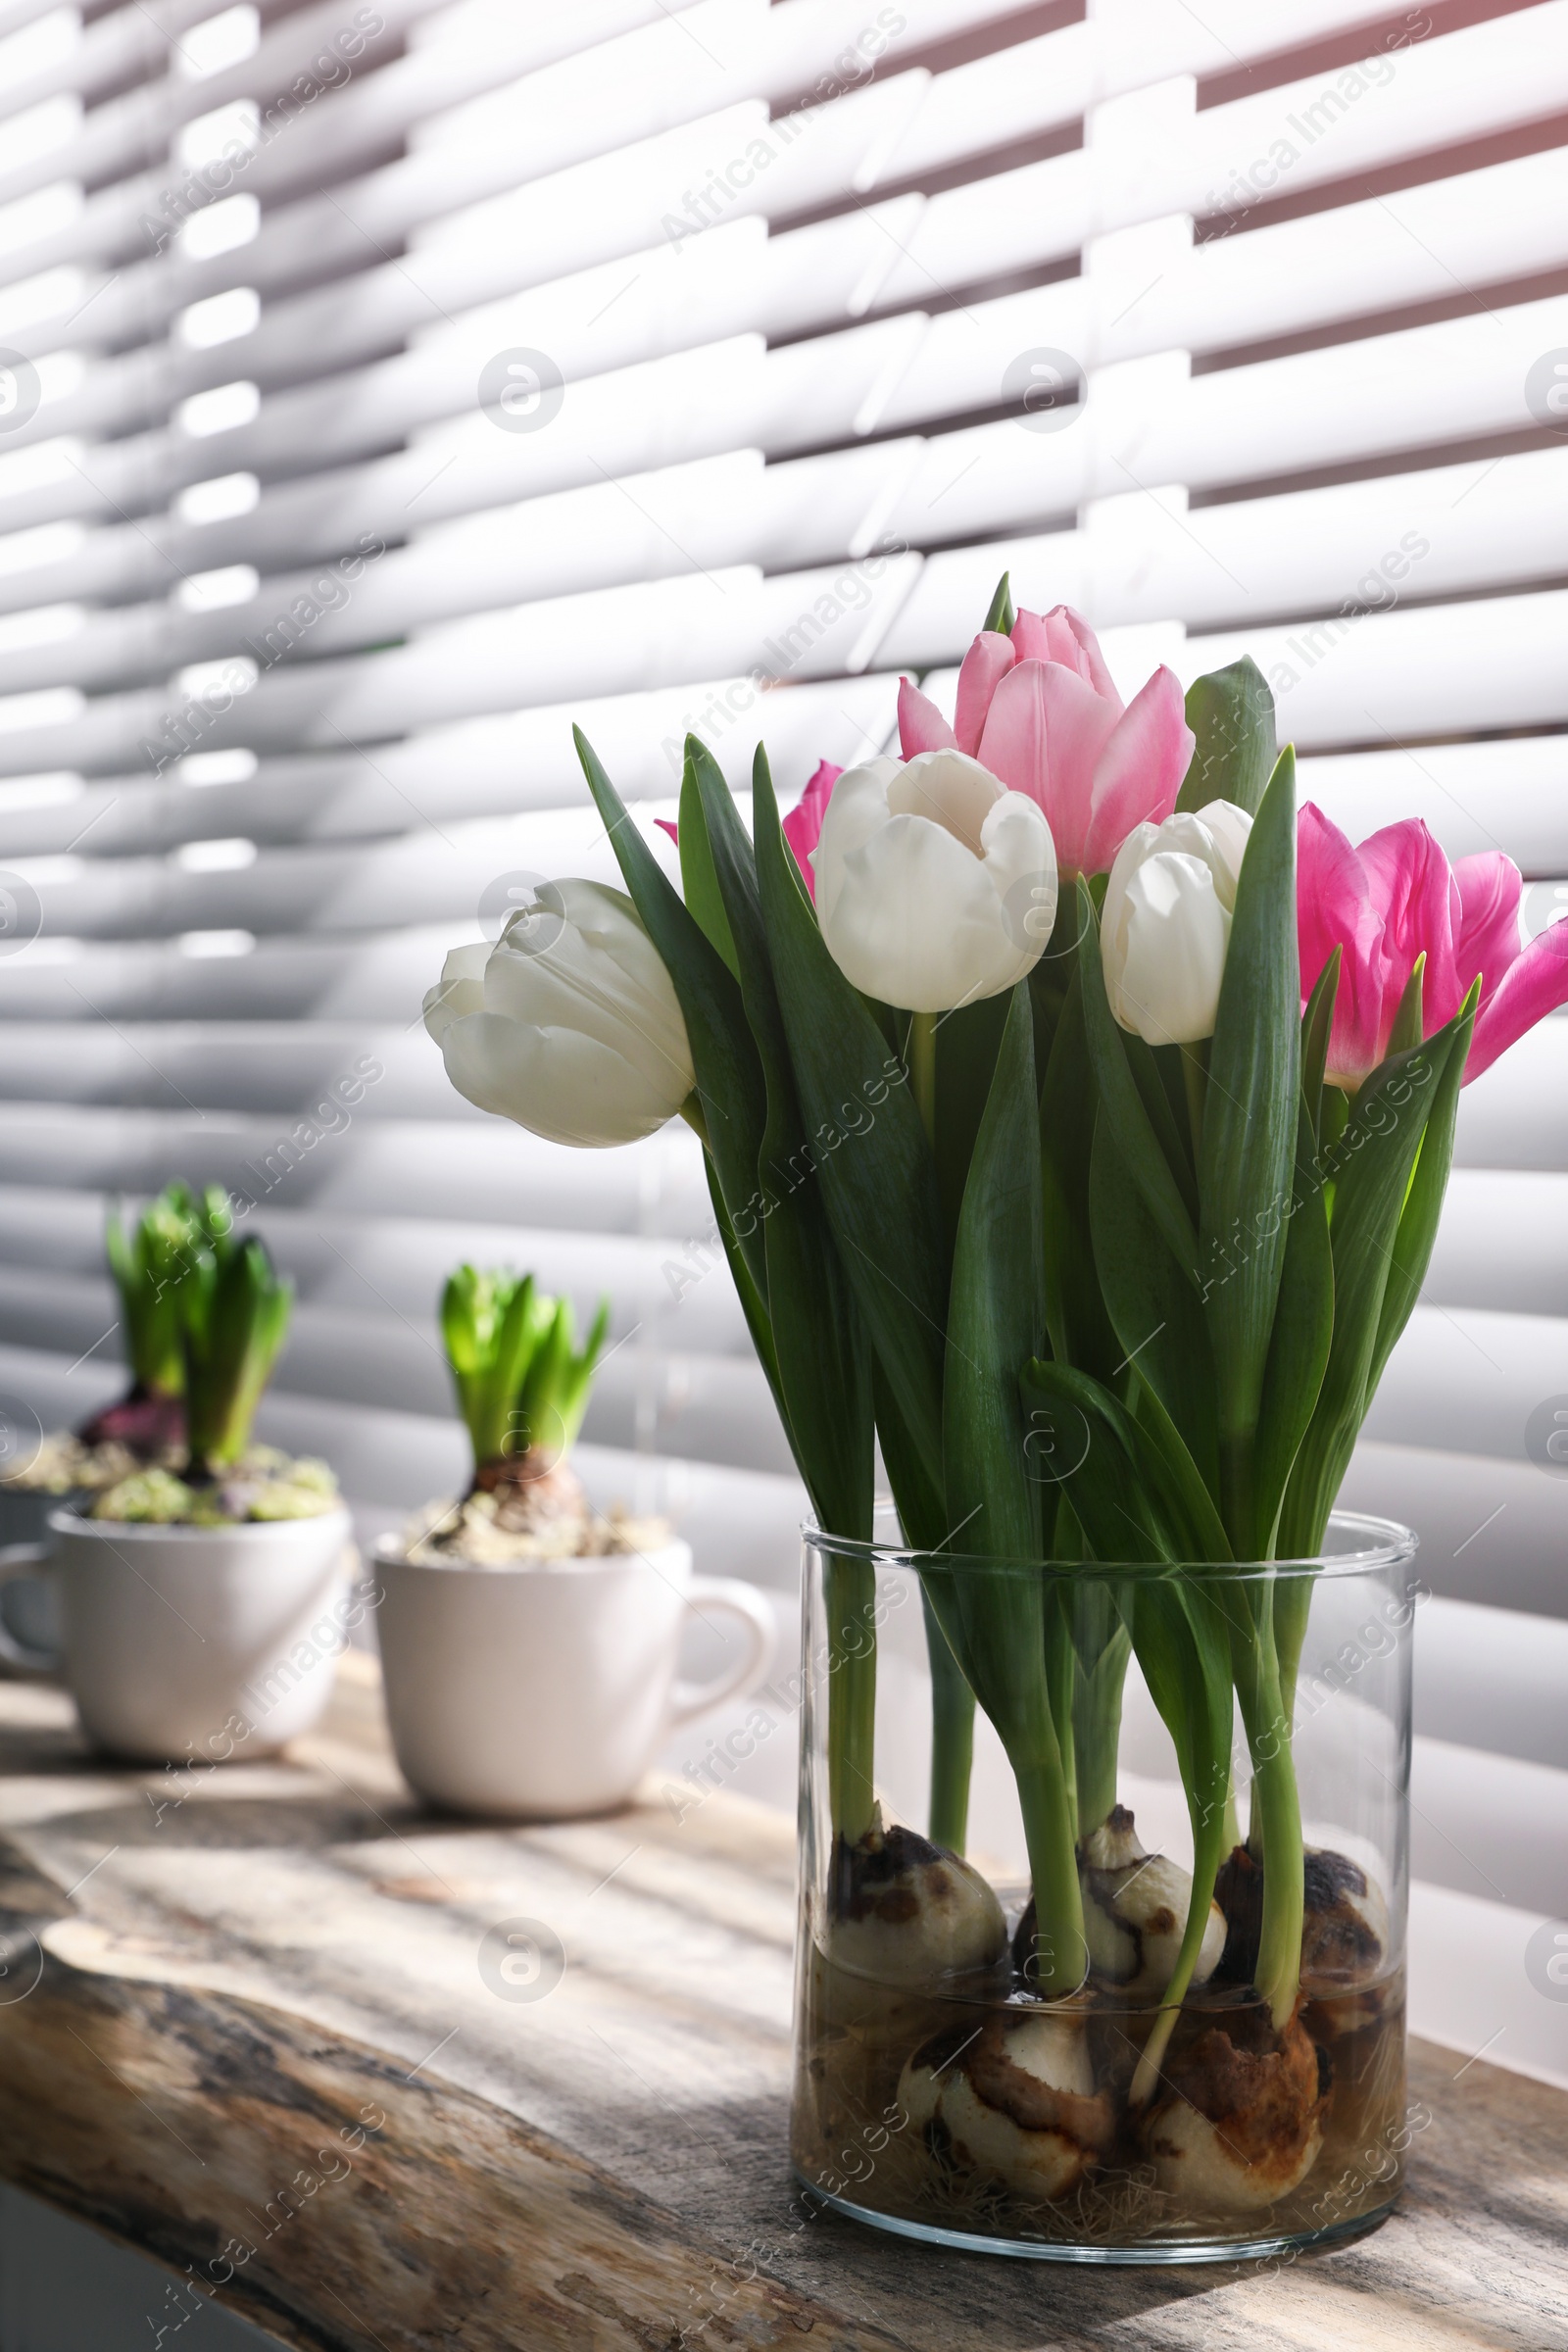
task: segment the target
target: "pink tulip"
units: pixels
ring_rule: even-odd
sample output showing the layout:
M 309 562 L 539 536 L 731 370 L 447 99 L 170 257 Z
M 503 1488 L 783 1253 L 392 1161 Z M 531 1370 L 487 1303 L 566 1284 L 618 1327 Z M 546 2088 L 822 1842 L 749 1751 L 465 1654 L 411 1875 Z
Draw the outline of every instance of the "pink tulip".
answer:
M 901 684 L 899 710 L 902 750 L 906 759 L 927 751 L 956 747 L 1040 806 L 1050 821 L 1062 876 L 1107 871 L 1124 840 L 1143 820 L 1157 823 L 1171 814 L 1196 740 L 1186 725 L 1181 686 L 1169 668 L 1159 667 L 1125 709 L 1088 622 L 1064 605 L 1043 615 L 1020 611 L 1009 637 L 987 630 L 974 639 L 959 671 L 954 726 L 907 679 Z
M 1344 954 L 1328 1056 L 1328 1076 L 1353 1093 L 1386 1055 L 1400 1000 L 1418 956 L 1427 956 L 1422 984 L 1422 1029 L 1428 1037 L 1451 1019 L 1478 976 L 1483 986 L 1464 1080 L 1468 1084 L 1540 1019 L 1568 1001 L 1568 925 L 1554 925 L 1526 947 L 1519 935 L 1520 871 L 1507 857 L 1493 852 L 1449 863 L 1422 821 L 1408 820 L 1384 828 L 1357 848 L 1310 803 L 1298 818 L 1298 931 L 1303 993 L 1313 986 L 1337 944 Z
M 828 800 L 843 769 L 823 760 L 810 778 L 797 807 L 783 818 L 781 829 L 794 854 L 814 904 L 816 878 L 809 858 L 819 839 Z M 659 819 L 654 820 L 679 848 L 679 827 L 674 820 Z
M 782 821 L 782 831 L 797 859 L 813 903 L 815 899 L 815 878 L 811 858 L 819 839 L 829 799 L 843 769 L 823 760 L 819 764 L 807 785 L 799 803 Z

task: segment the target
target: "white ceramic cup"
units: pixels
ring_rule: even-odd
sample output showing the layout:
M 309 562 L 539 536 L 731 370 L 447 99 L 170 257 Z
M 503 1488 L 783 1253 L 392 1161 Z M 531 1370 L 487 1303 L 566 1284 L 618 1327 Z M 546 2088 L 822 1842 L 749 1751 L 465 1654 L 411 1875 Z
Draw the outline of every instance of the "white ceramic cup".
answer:
M 54 1547 L 14 1546 L 0 1556 L 0 1583 L 43 1573 L 55 1584 L 61 1604 L 62 1645 L 58 1655 L 28 1648 L 0 1624 L 0 1654 L 25 1671 L 58 1673 L 74 1697 L 83 1732 L 98 1747 L 134 1761 L 206 1763 L 270 1754 L 318 1721 L 330 1695 L 336 1657 L 347 1642 L 348 1587 L 356 1559 L 346 1508 L 310 1518 L 211 1528 L 97 1522 L 61 1508 L 49 1515 Z
M 669 1730 L 762 1683 L 773 1655 L 774 1621 L 766 1598 L 750 1584 L 693 1576 L 689 1546 L 678 1541 L 655 1552 L 534 1563 L 512 1568 L 414 1564 L 390 1537 L 377 1545 L 378 1624 L 388 1716 L 399 1766 L 417 1794 L 441 1808 L 499 1817 L 558 1819 L 609 1810 L 627 1800 Z M 709 1685 L 676 1681 L 679 1639 L 691 1613 L 734 1619 L 739 1635 L 734 1661 Z

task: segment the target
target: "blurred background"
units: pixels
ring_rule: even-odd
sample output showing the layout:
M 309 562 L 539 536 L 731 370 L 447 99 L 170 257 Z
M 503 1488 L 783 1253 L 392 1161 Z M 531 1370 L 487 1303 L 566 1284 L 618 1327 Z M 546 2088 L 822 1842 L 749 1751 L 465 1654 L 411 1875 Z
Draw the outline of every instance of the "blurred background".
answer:
M 568 1154 L 474 1111 L 450 1090 L 418 1011 L 448 946 L 490 934 L 542 875 L 617 876 L 571 754 L 575 717 L 641 816 L 674 815 L 681 735 L 695 727 L 742 795 L 759 737 L 788 802 L 823 757 L 843 764 L 889 741 L 901 672 L 943 703 L 1004 567 L 1020 605 L 1086 612 L 1126 693 L 1162 660 L 1187 679 L 1249 652 L 1268 675 L 1309 797 L 1356 838 L 1415 811 L 1453 857 L 1500 846 L 1522 864 L 1532 932 L 1568 907 L 1568 3 L 1185 0 L 625 0 L 104 5 L 0 0 L 0 1404 L 13 1453 L 122 1385 L 101 1240 L 107 1195 L 145 1196 L 172 1174 L 230 1187 L 301 1298 L 263 1434 L 333 1459 L 368 1535 L 457 1483 L 466 1467 L 433 1314 L 455 1261 L 513 1262 L 614 1320 L 582 1457 L 598 1493 L 674 1511 L 705 1568 L 769 1586 L 791 1642 L 802 1497 L 710 1228 L 697 1142 L 679 1123 L 638 1150 Z M 1354 1467 L 1347 1498 L 1420 1530 L 1413 2023 L 1459 2048 L 1568 2082 L 1568 1986 L 1549 1975 L 1568 1849 L 1568 1023 L 1546 1021 L 1467 1095 L 1444 1240 Z M 791 1802 L 794 1730 L 761 1747 L 737 1784 Z

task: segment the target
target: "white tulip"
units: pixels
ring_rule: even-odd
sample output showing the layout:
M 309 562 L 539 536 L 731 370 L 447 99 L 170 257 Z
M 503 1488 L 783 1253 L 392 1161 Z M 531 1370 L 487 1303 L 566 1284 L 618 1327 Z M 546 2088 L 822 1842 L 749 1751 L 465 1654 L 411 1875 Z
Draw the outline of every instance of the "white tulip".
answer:
M 1252 819 L 1236 805 L 1217 800 L 1197 813 L 1176 813 L 1159 824 L 1142 822 L 1127 836 L 1111 866 L 1101 924 L 1102 966 L 1109 1004 L 1118 1023 L 1154 1046 L 1191 1043 L 1212 1036 L 1227 952 L 1238 878 Z
M 1057 898 L 1056 860 L 1050 826 L 1040 808 L 963 754 L 942 749 L 902 762 L 881 757 L 844 772 L 833 789 L 813 858 L 816 905 L 824 939 L 836 962 L 858 990 L 884 1003 L 913 1012 L 935 1013 L 1004 992 L 1032 969 L 1051 937 Z
M 442 1050 L 449 1079 L 466 1099 L 549 1140 L 574 1146 L 604 1147 L 635 1141 L 667 1122 L 694 1089 L 694 1070 L 684 1023 L 672 984 L 628 897 L 590 880 L 571 879 L 546 885 L 534 904 L 514 914 L 494 948 L 481 943 L 455 949 L 447 957 L 440 984 L 424 998 L 425 1026 Z

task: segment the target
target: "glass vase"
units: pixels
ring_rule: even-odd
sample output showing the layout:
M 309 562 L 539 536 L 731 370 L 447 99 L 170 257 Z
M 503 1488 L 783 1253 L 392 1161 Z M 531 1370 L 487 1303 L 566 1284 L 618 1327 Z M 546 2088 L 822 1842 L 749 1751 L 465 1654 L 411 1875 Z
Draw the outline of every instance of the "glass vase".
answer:
M 1398 2194 L 1405 2138 L 1404 1984 L 1413 1535 L 1391 1523 L 1337 1513 L 1318 1559 L 1235 1567 L 999 1562 L 807 1534 L 803 1605 L 801 1852 L 792 2156 L 801 2182 L 839 2211 L 888 2230 L 971 2251 L 1105 2263 L 1229 2261 L 1359 2234 Z

